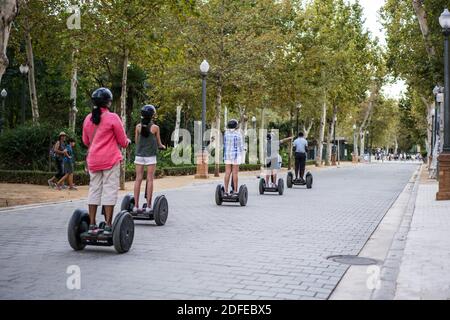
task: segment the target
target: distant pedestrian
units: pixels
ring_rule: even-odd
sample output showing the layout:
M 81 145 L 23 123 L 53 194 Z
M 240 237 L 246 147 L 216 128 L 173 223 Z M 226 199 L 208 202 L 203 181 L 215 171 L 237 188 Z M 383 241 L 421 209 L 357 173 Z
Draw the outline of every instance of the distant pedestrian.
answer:
M 64 172 L 63 165 L 64 155 L 66 151 L 66 141 L 65 141 L 67 136 L 65 132 L 60 132 L 58 139 L 54 145 L 51 151 L 51 153 L 54 159 L 56 165 L 57 171 L 55 175 L 50 179 L 48 180 L 48 184 L 50 188 L 56 188 L 57 184 L 55 183 L 58 181 L 64 176 Z
M 65 180 L 69 180 L 68 181 L 69 190 L 77 190 L 73 182 L 74 162 L 75 161 L 73 148 L 75 147 L 75 141 L 73 138 L 69 138 L 71 139 L 68 139 L 68 143 L 66 146 L 66 151 L 64 155 L 63 164 L 64 176 L 58 181 L 57 186 L 58 190 L 60 190 Z

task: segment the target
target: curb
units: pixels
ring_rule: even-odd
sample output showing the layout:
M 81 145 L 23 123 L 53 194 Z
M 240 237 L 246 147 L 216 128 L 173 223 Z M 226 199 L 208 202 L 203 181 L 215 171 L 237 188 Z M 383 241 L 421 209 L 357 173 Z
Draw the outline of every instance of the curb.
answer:
M 390 247 L 381 268 L 380 279 L 380 284 L 373 292 L 371 296 L 371 300 L 392 300 L 395 298 L 396 288 L 396 280 L 397 280 L 404 251 L 406 245 L 406 241 L 414 213 L 417 195 L 420 182 L 420 177 L 423 170 L 423 166 L 421 166 L 416 176 L 408 202 L 400 224 L 395 234 Z

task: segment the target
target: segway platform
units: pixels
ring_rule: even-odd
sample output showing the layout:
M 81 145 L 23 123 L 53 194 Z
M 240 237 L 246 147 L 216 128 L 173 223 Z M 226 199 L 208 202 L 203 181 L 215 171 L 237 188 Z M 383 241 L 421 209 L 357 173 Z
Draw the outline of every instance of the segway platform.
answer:
M 284 191 L 284 180 L 281 178 L 278 179 L 278 185 L 277 183 L 276 187 L 268 187 L 264 178 L 260 178 L 259 185 L 259 192 L 262 196 L 265 192 L 272 192 L 280 194 L 278 195 L 283 195 Z
M 313 184 L 313 177 L 311 173 L 309 172 L 307 172 L 304 180 L 303 181 L 299 179 L 294 179 L 293 173 L 292 172 L 288 172 L 287 179 L 287 186 L 288 188 L 292 188 L 294 185 L 299 186 L 306 186 L 307 189 L 311 189 Z
M 122 211 L 116 215 L 113 223 L 111 235 L 105 235 L 103 231 L 105 227 L 105 222 L 100 223 L 98 233 L 94 235 L 88 233 L 90 221 L 88 213 L 86 210 L 77 209 L 73 214 L 70 220 L 68 228 L 68 240 L 71 247 L 76 251 L 84 249 L 87 245 L 100 246 L 114 246 L 117 252 L 122 253 L 128 252 L 131 247 L 134 237 L 134 223 L 130 214 L 126 211 Z
M 146 211 L 147 203 L 143 204 L 143 209 L 138 210 L 137 213 L 133 212 L 133 208 L 135 204 L 134 196 L 129 194 L 125 196 L 123 200 L 122 199 L 121 209 L 129 212 L 133 219 L 138 220 L 154 220 L 157 225 L 161 226 L 165 224 L 167 220 L 169 210 L 168 206 L 168 202 L 165 196 L 163 195 L 158 196 L 155 198 L 153 208 L 148 212 Z
M 217 205 L 221 205 L 225 202 L 232 203 L 238 203 L 242 206 L 246 206 L 248 199 L 248 190 L 246 186 L 247 185 L 241 185 L 238 193 L 233 192 L 227 195 L 224 190 L 224 186 L 220 184 L 216 187 L 215 199 Z

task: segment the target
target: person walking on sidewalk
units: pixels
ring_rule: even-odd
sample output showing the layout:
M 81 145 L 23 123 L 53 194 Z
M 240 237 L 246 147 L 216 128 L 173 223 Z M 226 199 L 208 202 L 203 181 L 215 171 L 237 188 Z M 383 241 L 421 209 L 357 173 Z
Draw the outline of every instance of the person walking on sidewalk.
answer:
M 90 178 L 88 200 L 90 224 L 88 233 L 95 235 L 100 231 L 96 224 L 96 214 L 98 205 L 104 205 L 106 224 L 103 234 L 108 235 L 112 235 L 112 222 L 114 207 L 117 201 L 120 181 L 120 163 L 122 160 L 122 154 L 120 148 L 126 148 L 131 142 L 127 137 L 120 117 L 116 114 L 110 111 L 113 98 L 111 91 L 106 88 L 99 88 L 93 92 L 92 96 L 93 108 L 92 112 L 84 119 L 82 138 L 83 142 L 88 148 L 86 163 Z
M 152 122 L 156 112 L 156 108 L 152 105 L 145 105 L 141 110 L 141 122 L 136 127 L 135 132 L 136 154 L 135 162 L 136 172 L 136 178 L 134 186 L 134 194 L 135 204 L 133 208 L 133 212 L 137 213 L 139 209 L 139 200 L 140 190 L 143 179 L 145 166 L 147 167 L 146 192 L 147 204 L 146 211 L 147 213 L 151 211 L 152 207 L 153 183 L 154 175 L 156 168 L 158 148 L 163 149 L 167 148 L 161 143 L 160 132 L 160 128 Z
M 299 178 L 302 183 L 304 182 L 304 175 L 305 171 L 307 154 L 308 150 L 308 143 L 304 136 L 303 132 L 299 132 L 297 140 L 296 138 L 293 143 L 293 147 L 295 152 L 295 179 L 298 180 Z
M 65 132 L 60 132 L 58 139 L 54 145 L 51 153 L 55 161 L 56 166 L 57 170 L 56 174 L 50 179 L 48 180 L 48 184 L 50 188 L 55 188 L 57 187 L 57 183 L 64 176 L 63 161 L 66 151 L 66 143 L 65 141 L 67 136 Z
M 63 162 L 64 176 L 58 181 L 57 186 L 58 190 L 61 190 L 61 187 L 65 180 L 68 180 L 69 190 L 75 190 L 76 192 L 77 188 L 74 185 L 73 181 L 74 163 L 75 159 L 74 158 L 74 153 L 73 149 L 75 146 L 75 141 L 72 137 L 68 139 L 68 143 L 66 146 L 66 153 L 65 151 Z

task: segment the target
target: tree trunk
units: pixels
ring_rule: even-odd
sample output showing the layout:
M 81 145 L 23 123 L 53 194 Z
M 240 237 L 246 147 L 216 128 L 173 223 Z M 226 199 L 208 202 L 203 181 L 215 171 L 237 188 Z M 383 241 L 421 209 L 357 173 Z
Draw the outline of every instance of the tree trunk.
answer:
M 323 102 L 322 109 L 320 124 L 319 131 L 319 135 L 317 152 L 316 157 L 316 166 L 321 166 L 322 164 L 323 143 L 325 134 L 326 117 L 327 113 L 327 109 L 326 102 Z
M 127 47 L 124 51 L 123 62 L 123 68 L 121 88 L 120 110 L 120 114 L 125 131 L 127 130 L 126 125 L 126 109 L 127 87 L 127 77 L 128 67 L 129 51 Z M 120 189 L 125 190 L 126 166 L 126 151 L 124 148 L 122 151 L 123 160 L 120 166 Z
M 30 31 L 29 24 L 27 18 L 25 20 L 25 37 L 26 47 L 27 63 L 29 68 L 28 77 L 29 90 L 31 105 L 32 113 L 32 117 L 33 123 L 39 123 L 39 111 L 37 97 L 35 78 L 35 73 L 34 58 L 32 44 Z
M 305 140 L 306 139 L 308 138 L 310 132 L 313 125 L 313 120 L 309 120 L 308 126 L 303 125 L 303 131 Z
M 394 143 L 394 155 L 398 154 L 398 140 L 396 135 Z
M 426 144 L 427 158 L 430 159 L 433 148 L 432 144 L 433 126 L 433 121 L 432 110 L 433 112 L 435 106 L 434 103 L 429 103 L 425 97 L 421 96 L 421 101 L 425 104 L 427 112 L 427 135 Z
M 227 128 L 228 116 L 228 109 L 225 105 L 224 110 L 224 130 L 228 129 Z
M 292 140 L 290 142 L 289 152 L 288 165 L 288 170 L 291 170 L 292 168 L 293 159 Z M 292 136 L 293 134 L 293 125 L 292 127 L 293 119 L 293 109 L 291 106 L 289 113 L 289 123 L 291 124 L 291 128 L 290 132 Z
M 335 123 L 337 111 L 337 106 L 333 106 L 332 120 L 329 125 L 328 129 L 327 144 L 327 154 L 325 163 L 327 167 L 331 165 L 332 150 L 334 134 L 335 127 Z
M 133 87 L 128 87 L 127 89 L 126 104 L 126 121 L 125 125 L 127 129 L 127 136 L 130 137 L 134 137 L 134 126 L 132 116 L 132 114 L 134 106 L 134 91 Z M 127 154 L 129 155 L 131 150 L 129 148 Z
M 263 165 L 263 163 L 265 160 L 264 149 L 265 151 L 265 136 L 264 138 L 265 132 L 265 106 L 263 106 L 261 110 L 261 123 L 259 133 L 259 160 L 261 165 Z
M 423 6 L 423 0 L 412 0 L 412 4 L 414 8 L 419 24 L 420 28 L 425 44 L 425 48 L 430 59 L 432 61 L 435 59 L 436 55 L 436 51 L 433 45 L 431 40 L 429 27 L 428 25 L 427 14 L 424 7 Z
M 75 50 L 73 50 L 72 55 L 72 70 L 71 79 L 70 96 L 71 104 L 69 114 L 69 127 L 72 133 L 75 133 L 76 120 L 76 116 L 78 111 L 77 106 L 77 88 L 78 82 L 77 78 L 78 66 L 76 54 L 78 52 Z
M 182 106 L 180 105 L 179 104 L 176 108 L 176 119 L 174 135 L 174 147 L 176 147 L 178 145 L 179 141 L 179 134 L 181 118 L 181 110 Z
M 0 82 L 1 84 L 2 77 L 7 68 L 9 64 L 9 61 L 6 54 L 6 51 L 9 39 L 12 23 L 16 17 L 19 11 L 19 1 L 15 0 L 2 0 L 1 4 L 2 3 L 0 11 Z

